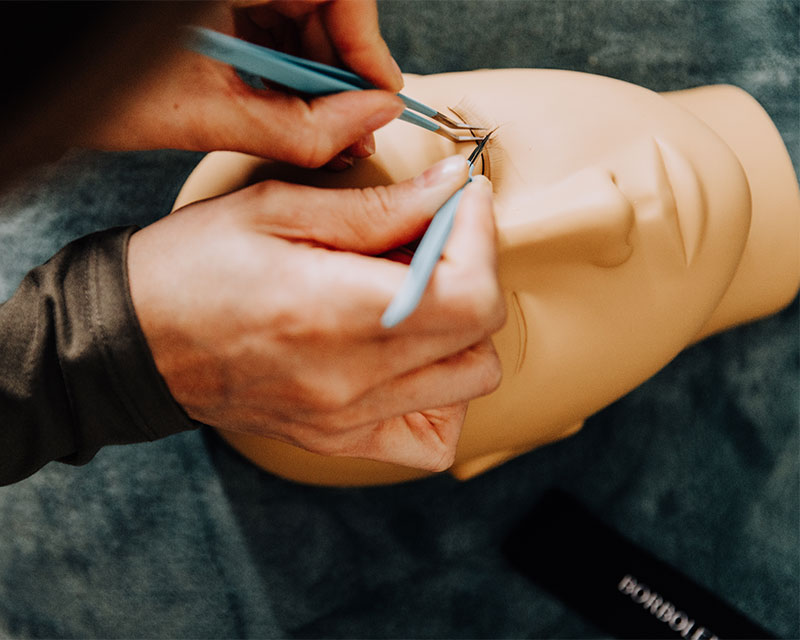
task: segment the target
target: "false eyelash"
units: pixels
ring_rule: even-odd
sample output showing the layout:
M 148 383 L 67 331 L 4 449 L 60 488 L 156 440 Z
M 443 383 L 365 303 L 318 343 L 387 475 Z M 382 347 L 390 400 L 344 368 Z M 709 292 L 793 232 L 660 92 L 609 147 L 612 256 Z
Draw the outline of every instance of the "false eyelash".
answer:
M 486 147 L 481 155 L 481 173 L 491 180 L 496 191 L 502 182 L 503 168 L 505 161 L 505 157 L 502 147 L 497 141 L 496 132 L 502 128 L 494 119 L 488 116 L 466 98 L 464 98 L 454 107 L 449 107 L 450 111 L 463 122 L 470 122 L 492 131 L 492 136 L 489 140 Z

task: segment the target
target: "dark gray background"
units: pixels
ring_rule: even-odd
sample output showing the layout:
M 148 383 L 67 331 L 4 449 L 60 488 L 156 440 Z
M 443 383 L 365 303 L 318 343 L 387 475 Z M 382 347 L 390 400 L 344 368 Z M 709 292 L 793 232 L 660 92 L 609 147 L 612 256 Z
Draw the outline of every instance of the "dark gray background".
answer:
M 578 436 L 531 453 L 467 483 L 444 476 L 402 486 L 349 490 L 295 486 L 254 469 L 205 432 L 187 433 L 152 444 L 104 450 L 83 469 L 52 464 L 30 479 L 0 491 L 0 637 L 583 637 L 604 635 L 505 565 L 498 548 L 509 530 L 548 487 L 559 486 L 576 495 L 612 525 L 783 637 L 800 637 L 798 514 L 798 301 L 780 315 L 715 337 L 689 349 L 650 381 L 591 419 Z M 777 123 L 797 167 L 800 159 L 800 4 L 796 1 L 558 1 L 548 2 L 383 2 L 380 7 L 383 32 L 404 71 L 423 73 L 489 67 L 558 67 L 606 74 L 662 91 L 717 82 L 738 84 L 759 99 Z M 7 192 L 0 199 L 0 300 L 8 296 L 26 271 L 72 239 L 96 229 L 122 224 L 146 224 L 164 215 L 198 154 L 167 151 L 129 154 L 72 153 Z

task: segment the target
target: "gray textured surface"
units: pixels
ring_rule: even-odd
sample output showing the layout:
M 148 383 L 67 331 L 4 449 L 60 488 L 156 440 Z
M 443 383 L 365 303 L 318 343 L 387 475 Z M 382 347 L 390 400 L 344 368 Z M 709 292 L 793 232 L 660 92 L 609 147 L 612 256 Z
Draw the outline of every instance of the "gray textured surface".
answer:
M 581 637 L 602 635 L 504 564 L 498 548 L 507 531 L 549 486 L 561 486 L 578 496 L 616 527 L 783 637 L 800 637 L 798 509 L 798 301 L 780 315 L 718 336 L 687 350 L 657 376 L 591 420 L 577 437 L 538 450 L 463 485 L 445 477 L 389 488 L 334 490 L 294 486 L 253 469 L 208 434 L 187 433 L 154 444 L 104 450 L 90 465 L 77 469 L 54 464 L 28 480 L 0 492 L 0 637 Z M 511 66 L 559 67 L 607 74 L 660 90 L 717 82 L 737 83 L 758 98 L 775 119 L 798 167 L 800 91 L 800 4 L 751 0 L 742 2 L 392 2 L 381 5 L 384 32 L 405 71 L 420 72 Z M 197 155 L 176 152 L 132 154 L 72 154 L 3 197 L 0 227 L 0 298 L 9 294 L 24 272 L 71 239 L 98 228 L 133 222 L 143 224 L 162 216 Z

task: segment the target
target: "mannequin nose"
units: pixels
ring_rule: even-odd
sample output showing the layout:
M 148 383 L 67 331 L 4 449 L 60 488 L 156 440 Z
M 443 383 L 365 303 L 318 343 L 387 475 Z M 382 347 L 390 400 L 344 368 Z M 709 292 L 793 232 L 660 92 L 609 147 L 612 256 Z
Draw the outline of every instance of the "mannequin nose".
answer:
M 617 187 L 611 171 L 595 168 L 586 168 L 524 200 L 522 204 L 505 210 L 498 217 L 499 246 L 502 253 L 513 254 L 514 259 L 533 264 L 567 262 L 583 262 L 602 267 L 612 267 L 624 263 L 632 253 L 629 237 L 634 224 L 634 207 Z

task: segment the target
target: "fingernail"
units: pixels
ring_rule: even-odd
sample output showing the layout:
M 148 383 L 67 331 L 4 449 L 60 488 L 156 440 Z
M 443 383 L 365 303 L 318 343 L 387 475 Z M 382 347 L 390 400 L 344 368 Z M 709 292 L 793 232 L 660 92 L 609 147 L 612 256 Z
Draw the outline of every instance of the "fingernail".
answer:
M 473 176 L 472 182 L 479 185 L 491 193 L 493 191 L 493 187 L 491 182 L 486 176 L 478 174 L 480 175 Z
M 397 91 L 403 88 L 404 84 L 404 80 L 401 69 L 399 65 L 395 59 L 389 54 L 389 63 L 391 67 L 394 78 L 394 85 Z
M 330 161 L 327 163 L 326 168 L 333 171 L 341 171 L 352 167 L 355 161 L 353 157 L 342 152 L 336 156 Z
M 448 179 L 457 174 L 466 174 L 465 169 L 467 165 L 466 159 L 460 155 L 453 155 L 437 163 L 418 176 L 414 180 L 414 186 L 421 188 L 426 188 L 434 186 Z
M 374 137 L 370 136 L 363 142 L 362 148 L 367 157 L 375 153 L 376 150 Z
M 347 153 L 356 158 L 367 158 L 375 153 L 375 147 L 374 138 L 371 134 L 362 138 L 348 148 Z

